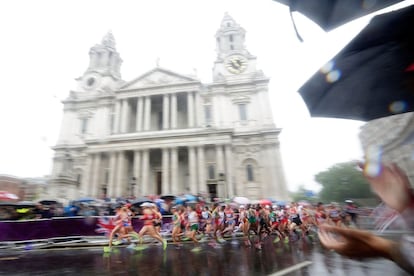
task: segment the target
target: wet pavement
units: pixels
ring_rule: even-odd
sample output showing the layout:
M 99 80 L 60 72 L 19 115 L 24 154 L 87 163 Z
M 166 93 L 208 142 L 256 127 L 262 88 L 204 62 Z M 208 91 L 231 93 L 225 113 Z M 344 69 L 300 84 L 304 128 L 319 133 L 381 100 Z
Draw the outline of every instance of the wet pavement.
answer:
M 361 262 L 344 258 L 333 252 L 322 249 L 318 242 L 300 241 L 290 244 L 278 243 L 274 244 L 270 238 L 266 240 L 261 250 L 245 247 L 240 239 L 229 240 L 217 247 L 213 247 L 207 243 L 202 243 L 200 252 L 193 252 L 193 243 L 185 243 L 183 247 L 179 249 L 170 244 L 164 252 L 161 245 L 151 244 L 144 250 L 139 251 L 123 246 L 115 247 L 112 253 L 104 253 L 102 247 L 67 248 L 40 250 L 32 250 L 16 251 L 8 249 L 0 251 L 0 275 L 144 275 L 148 276 L 159 275 L 285 275 L 407 275 L 389 260 L 374 260 Z

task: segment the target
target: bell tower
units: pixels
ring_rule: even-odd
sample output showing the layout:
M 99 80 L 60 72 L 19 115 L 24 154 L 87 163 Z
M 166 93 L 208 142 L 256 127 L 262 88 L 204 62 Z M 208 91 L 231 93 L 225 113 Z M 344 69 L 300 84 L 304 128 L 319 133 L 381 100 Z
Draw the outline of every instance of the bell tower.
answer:
M 115 88 L 111 84 L 121 81 L 121 76 L 120 69 L 122 62 L 120 55 L 116 49 L 115 39 L 112 33 L 108 32 L 103 38 L 100 44 L 97 44 L 90 48 L 89 55 L 89 65 L 83 76 L 76 79 L 78 82 L 78 91 L 93 90 L 106 90 Z
M 213 70 L 213 80 L 219 80 L 228 77 L 254 72 L 256 69 L 256 57 L 250 54 L 245 47 L 245 37 L 246 31 L 226 12 L 221 23 L 220 27 L 216 33 L 216 48 L 217 56 Z

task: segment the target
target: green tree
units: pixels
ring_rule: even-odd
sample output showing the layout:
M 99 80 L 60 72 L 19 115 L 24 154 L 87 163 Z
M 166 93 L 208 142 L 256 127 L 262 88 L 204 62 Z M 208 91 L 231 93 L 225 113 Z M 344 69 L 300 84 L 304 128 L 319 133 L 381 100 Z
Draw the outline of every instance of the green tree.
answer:
M 317 201 L 318 198 L 316 197 L 309 197 L 308 192 L 309 194 L 309 189 L 305 189 L 305 187 L 301 185 L 295 192 L 291 192 L 290 195 L 292 201 L 297 202 L 303 200 L 311 202 Z
M 375 196 L 372 192 L 369 183 L 364 177 L 362 172 L 356 166 L 354 162 L 348 162 L 344 163 L 340 163 L 336 164 L 330 168 L 315 175 L 315 181 L 316 181 L 323 186 L 319 194 L 320 200 L 327 202 L 333 201 L 342 202 L 347 199 L 375 198 Z
M 306 189 L 302 186 L 300 186 L 297 191 L 289 193 L 291 198 L 294 202 L 298 202 L 298 201 L 307 199 L 306 196 Z

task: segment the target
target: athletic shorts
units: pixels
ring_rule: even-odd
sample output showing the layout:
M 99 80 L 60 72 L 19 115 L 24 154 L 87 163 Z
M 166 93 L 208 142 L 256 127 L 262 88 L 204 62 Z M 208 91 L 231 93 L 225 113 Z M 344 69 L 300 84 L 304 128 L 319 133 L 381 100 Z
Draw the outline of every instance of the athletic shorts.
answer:
M 197 224 L 193 224 L 190 226 L 190 230 L 193 231 L 198 231 L 199 227 L 199 225 Z
M 301 217 L 294 217 L 293 219 L 292 217 L 292 222 L 299 226 L 300 224 L 301 226 L 302 222 L 300 218 Z

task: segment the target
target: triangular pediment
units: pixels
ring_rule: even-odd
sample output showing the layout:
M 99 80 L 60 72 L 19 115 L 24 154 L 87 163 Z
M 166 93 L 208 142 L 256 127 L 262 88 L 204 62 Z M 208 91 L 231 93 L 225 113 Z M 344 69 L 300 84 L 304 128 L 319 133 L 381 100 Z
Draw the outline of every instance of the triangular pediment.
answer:
M 124 90 L 127 89 L 135 89 L 147 87 L 167 85 L 194 82 L 198 82 L 199 80 L 185 75 L 179 74 L 169 70 L 158 67 L 140 76 L 125 84 L 120 88 Z

